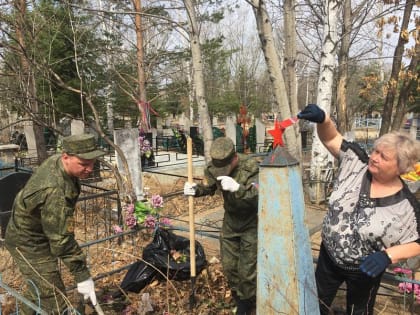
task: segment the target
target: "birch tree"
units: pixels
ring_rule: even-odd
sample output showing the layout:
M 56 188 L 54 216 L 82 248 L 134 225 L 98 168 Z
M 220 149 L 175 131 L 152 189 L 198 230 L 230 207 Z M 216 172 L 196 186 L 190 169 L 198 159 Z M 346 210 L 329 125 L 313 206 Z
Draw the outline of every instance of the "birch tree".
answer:
M 293 113 L 297 113 L 298 111 L 297 93 L 296 58 L 297 54 L 296 41 L 296 14 L 295 10 L 296 2 L 295 0 L 284 0 L 284 20 L 285 46 L 285 62 L 286 83 L 288 94 L 291 111 Z
M 189 32 L 189 36 L 192 59 L 192 68 L 193 88 L 198 107 L 199 124 L 202 128 L 202 132 L 204 145 L 204 155 L 206 163 L 210 161 L 210 146 L 213 140 L 213 136 L 210 117 L 206 100 L 203 70 L 203 65 L 200 41 L 200 33 L 197 20 L 196 5 L 194 0 L 184 0 L 184 3 L 188 17 Z
M 338 38 L 337 34 L 337 19 L 340 8 L 341 1 L 337 0 L 326 0 L 325 5 L 325 12 L 323 30 L 323 38 L 321 58 L 317 92 L 317 103 L 325 112 L 330 113 L 333 93 L 333 80 L 334 78 L 336 50 Z M 310 189 L 310 195 L 311 201 L 319 202 L 324 198 L 321 195 L 322 169 L 326 169 L 332 160 L 332 157 L 320 141 L 316 131 L 313 136 L 311 159 L 310 179 L 314 184 Z
M 260 40 L 261 47 L 263 51 L 267 66 L 267 70 L 269 74 L 273 90 L 275 106 L 278 109 L 281 119 L 291 118 L 292 114 L 285 82 L 282 71 L 282 67 L 281 56 L 277 53 L 279 50 L 275 45 L 271 21 L 266 9 L 265 1 L 255 0 L 250 1 L 247 1 L 252 7 L 256 21 L 258 33 Z M 288 149 L 292 156 L 299 157 L 300 153 L 299 148 L 296 135 L 297 131 L 297 125 L 287 128 L 284 134 Z

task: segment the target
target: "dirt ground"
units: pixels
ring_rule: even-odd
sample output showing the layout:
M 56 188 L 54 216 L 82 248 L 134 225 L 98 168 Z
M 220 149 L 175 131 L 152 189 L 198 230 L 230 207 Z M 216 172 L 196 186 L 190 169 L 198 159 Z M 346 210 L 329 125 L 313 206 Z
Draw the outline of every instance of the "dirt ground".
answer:
M 204 247 L 208 264 L 206 268 L 196 276 L 193 293 L 191 280 L 175 281 L 162 277 L 151 282 L 138 293 L 124 292 L 119 298 L 111 298 L 119 290 L 126 271 L 121 272 L 99 280 L 95 282 L 99 300 L 104 313 L 109 315 L 120 314 L 128 315 L 145 314 L 179 314 L 222 315 L 234 314 L 235 310 L 230 291 L 226 283 L 220 261 L 220 253 L 211 248 L 207 243 Z M 123 243 L 112 242 L 92 247 L 88 254 L 92 274 L 96 275 L 107 271 L 112 263 L 114 269 L 131 263 L 141 258 L 142 248 L 151 242 L 152 238 L 151 234 L 146 231 L 138 234 L 135 239 L 128 239 Z M 395 285 L 384 285 L 377 299 L 375 314 L 390 315 L 397 315 L 420 314 L 420 309 L 418 304 L 410 311 L 411 297 L 404 297 L 395 290 Z M 24 290 L 20 275 L 8 253 L 4 248 L 0 248 L 0 273 L 2 282 L 19 292 Z M 181 216 L 188 213 L 188 200 L 182 196 L 168 198 L 165 207 L 167 214 Z M 169 192 L 182 190 L 184 178 L 168 186 L 160 183 L 152 178 L 148 178 L 145 183 L 150 189 L 151 194 L 158 193 L 163 195 Z M 194 202 L 194 208 L 197 213 L 210 207 L 219 208 L 222 204 L 220 194 L 212 197 L 196 198 Z M 9 315 L 13 313 L 15 308 L 15 299 L 0 288 L 1 314 Z M 79 296 L 73 290 L 68 292 L 69 299 L 81 314 L 96 314 L 89 305 L 81 306 Z M 339 292 L 334 304 L 335 314 L 340 314 L 345 304 L 344 290 Z M 320 241 L 320 232 L 311 236 L 311 245 L 314 257 L 317 257 Z M 65 269 L 62 275 L 67 286 L 74 285 L 72 278 Z M 195 302 L 194 307 L 190 302 L 193 295 Z M 77 229 L 76 235 L 82 234 Z

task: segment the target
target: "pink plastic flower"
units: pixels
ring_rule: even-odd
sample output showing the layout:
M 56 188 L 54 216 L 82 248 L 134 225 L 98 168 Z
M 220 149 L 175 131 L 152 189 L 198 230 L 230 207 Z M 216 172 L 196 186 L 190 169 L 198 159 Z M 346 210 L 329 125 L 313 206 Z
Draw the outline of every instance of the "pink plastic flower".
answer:
M 170 226 L 172 225 L 170 219 L 165 217 L 160 220 L 161 225 L 166 226 Z
M 418 284 L 414 284 L 413 288 L 414 287 L 413 291 L 414 293 L 415 294 L 420 296 L 420 285 Z
M 400 282 L 398 286 L 399 291 L 403 294 L 409 294 L 413 292 L 414 296 L 415 299 L 417 303 L 420 303 L 420 285 L 416 283 L 406 282 Z M 406 279 L 412 278 L 413 271 L 410 269 L 400 268 L 402 267 L 397 267 L 392 270 L 396 273 L 395 274 L 403 278 L 408 278 Z
M 412 270 L 411 269 L 407 269 L 399 267 L 395 267 L 397 268 L 394 268 L 394 272 L 398 274 L 406 275 L 410 275 L 412 274 Z
M 159 195 L 152 195 L 151 199 L 151 203 L 153 208 L 162 208 L 163 206 L 163 198 Z
M 155 228 L 157 221 L 155 217 L 151 215 L 147 215 L 147 216 L 144 222 L 144 226 L 147 228 Z
M 117 225 L 114 225 L 112 228 L 114 233 L 116 234 L 123 233 L 123 231 L 121 227 Z
M 129 214 L 126 216 L 125 223 L 129 228 L 133 228 L 137 225 L 137 221 L 133 214 Z
M 135 204 L 131 203 L 127 205 L 126 204 L 126 209 L 127 213 L 134 213 L 134 205 Z
M 399 283 L 398 287 L 400 292 L 403 293 L 411 293 L 413 288 L 412 283 L 404 282 L 400 282 L 402 283 Z

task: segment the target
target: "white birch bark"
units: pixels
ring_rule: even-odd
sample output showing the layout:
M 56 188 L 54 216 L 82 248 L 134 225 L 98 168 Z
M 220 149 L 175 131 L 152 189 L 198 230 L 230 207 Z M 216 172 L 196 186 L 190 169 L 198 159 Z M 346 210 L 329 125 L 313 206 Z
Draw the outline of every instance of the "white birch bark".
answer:
M 333 78 L 336 65 L 336 50 L 338 38 L 337 25 L 337 19 L 340 9 L 341 1 L 337 0 L 326 0 L 323 40 L 317 94 L 317 103 L 326 113 L 330 113 L 331 109 L 333 90 Z M 325 199 L 323 186 L 324 176 L 324 170 L 328 168 L 333 160 L 333 158 L 325 148 L 319 139 L 315 131 L 312 145 L 310 177 L 312 184 L 310 188 L 310 198 L 312 202 L 319 203 Z
M 213 136 L 210 117 L 208 111 L 208 106 L 205 97 L 205 90 L 202 55 L 201 50 L 199 34 L 199 30 L 195 8 L 195 1 L 191 0 L 184 0 L 184 2 L 188 16 L 190 45 L 192 56 L 192 70 L 193 88 L 198 106 L 199 124 L 201 126 L 204 145 L 204 155 L 206 163 L 210 162 L 210 146 L 213 140 Z
M 298 91 L 297 86 L 296 63 L 297 50 L 296 45 L 296 14 L 295 10 L 296 4 L 296 0 L 285 0 L 283 5 L 284 9 L 284 24 L 286 44 L 285 47 L 285 56 L 286 82 L 287 89 L 288 91 L 290 107 L 292 115 L 299 112 L 297 93 Z M 296 143 L 301 144 L 301 137 L 298 128 L 294 128 Z M 296 156 L 301 160 L 301 146 L 296 144 L 298 151 Z
M 258 0 L 249 1 L 252 5 L 256 21 L 258 33 L 265 58 L 274 96 L 274 100 L 279 111 L 281 120 L 292 116 L 289 103 L 286 87 L 282 71 L 282 65 L 278 50 L 274 42 L 273 31 L 270 18 L 268 15 L 264 1 Z M 295 134 L 293 128 L 297 128 L 296 126 L 287 128 L 284 134 L 285 141 L 289 152 L 293 157 L 298 157 L 299 151 Z M 297 113 L 293 113 L 294 116 Z

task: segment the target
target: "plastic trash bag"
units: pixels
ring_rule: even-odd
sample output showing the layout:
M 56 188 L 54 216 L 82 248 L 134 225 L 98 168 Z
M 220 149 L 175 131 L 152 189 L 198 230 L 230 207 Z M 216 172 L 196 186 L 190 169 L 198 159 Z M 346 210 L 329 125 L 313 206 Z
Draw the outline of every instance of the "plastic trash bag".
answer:
M 121 288 L 125 291 L 133 292 L 138 293 L 148 284 L 153 280 L 157 273 L 157 270 L 142 261 L 137 261 L 130 267 L 121 284 Z
M 143 259 L 159 269 L 172 280 L 185 280 L 190 278 L 190 239 L 175 234 L 165 229 L 157 229 L 152 243 L 146 246 L 143 252 Z M 203 247 L 198 241 L 195 241 L 195 251 L 196 273 L 198 273 L 205 267 L 207 263 Z
M 191 271 L 190 268 L 190 241 L 186 238 L 175 234 L 165 229 L 157 229 L 152 242 L 146 246 L 143 252 L 143 261 L 138 261 L 131 266 L 121 283 L 121 288 L 126 291 L 138 293 L 155 278 L 162 278 L 167 275 L 171 280 L 186 280 L 190 278 Z M 198 241 L 195 241 L 196 265 L 196 273 L 198 273 L 205 267 L 207 263 L 203 247 Z M 161 271 L 160 274 L 157 270 Z

